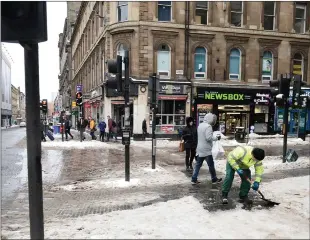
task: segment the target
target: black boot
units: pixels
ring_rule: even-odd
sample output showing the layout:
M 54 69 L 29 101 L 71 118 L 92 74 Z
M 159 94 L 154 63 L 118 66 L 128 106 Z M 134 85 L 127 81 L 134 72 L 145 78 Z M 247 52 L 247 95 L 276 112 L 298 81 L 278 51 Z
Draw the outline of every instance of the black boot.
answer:
M 245 205 L 249 205 L 253 204 L 253 201 L 252 200 L 247 197 L 249 196 L 243 196 L 245 197 L 240 197 L 240 198 L 239 202 L 242 203 L 247 204 Z
M 223 193 L 222 194 L 222 204 L 228 204 L 228 199 L 227 194 Z

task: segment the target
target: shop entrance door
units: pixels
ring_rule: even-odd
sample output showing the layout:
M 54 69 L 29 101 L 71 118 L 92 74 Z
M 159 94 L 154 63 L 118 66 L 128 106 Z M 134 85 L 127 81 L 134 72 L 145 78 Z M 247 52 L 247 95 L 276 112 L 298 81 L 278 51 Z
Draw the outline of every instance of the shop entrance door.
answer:
M 119 128 L 123 128 L 124 126 L 124 113 L 125 115 L 124 109 L 125 105 L 123 104 L 113 104 L 113 119 L 114 119 L 116 123 Z M 130 104 L 130 114 L 132 118 L 133 110 L 133 104 Z

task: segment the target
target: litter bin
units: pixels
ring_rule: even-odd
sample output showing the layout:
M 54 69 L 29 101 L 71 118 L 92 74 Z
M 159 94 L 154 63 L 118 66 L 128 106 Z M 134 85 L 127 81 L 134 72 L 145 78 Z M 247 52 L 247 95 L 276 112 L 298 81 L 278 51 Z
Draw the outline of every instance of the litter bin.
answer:
M 245 139 L 245 134 L 246 136 L 245 132 L 245 128 L 243 127 L 236 127 L 235 130 L 235 140 L 238 141 L 244 141 Z

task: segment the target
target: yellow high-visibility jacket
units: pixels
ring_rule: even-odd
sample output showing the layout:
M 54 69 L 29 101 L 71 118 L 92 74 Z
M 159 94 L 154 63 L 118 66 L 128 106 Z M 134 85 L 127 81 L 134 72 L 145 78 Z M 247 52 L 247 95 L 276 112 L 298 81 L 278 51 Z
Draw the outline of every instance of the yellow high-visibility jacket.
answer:
M 241 169 L 248 169 L 252 166 L 254 165 L 255 171 L 255 181 L 260 182 L 261 182 L 261 179 L 264 172 L 264 168 L 262 162 L 263 161 L 258 161 L 254 159 L 253 158 L 251 153 L 253 149 L 253 147 L 249 146 L 238 146 L 228 154 L 228 162 L 231 166 L 232 168 L 236 170 Z
M 95 122 L 96 121 L 92 120 L 90 122 L 90 129 L 94 129 L 95 127 Z

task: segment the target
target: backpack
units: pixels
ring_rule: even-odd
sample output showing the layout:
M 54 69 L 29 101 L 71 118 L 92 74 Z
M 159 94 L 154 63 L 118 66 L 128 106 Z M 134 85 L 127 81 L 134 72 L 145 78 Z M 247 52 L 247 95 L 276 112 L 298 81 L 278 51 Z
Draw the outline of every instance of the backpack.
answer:
M 112 123 L 112 127 L 115 128 L 116 126 L 116 124 L 114 120 Z
M 69 123 L 69 127 L 72 127 L 72 123 L 70 119 L 68 125 Z

